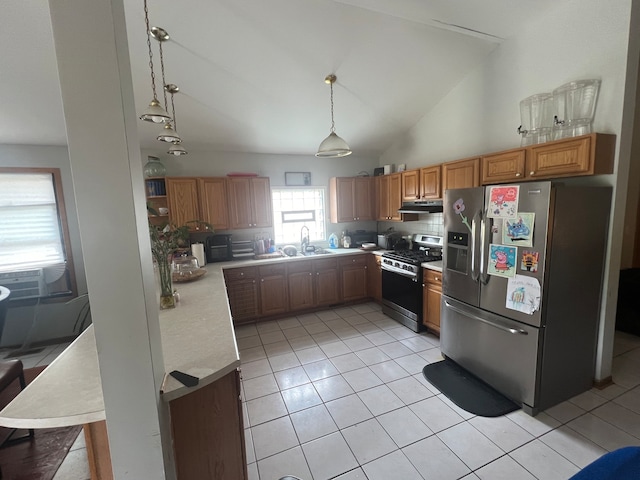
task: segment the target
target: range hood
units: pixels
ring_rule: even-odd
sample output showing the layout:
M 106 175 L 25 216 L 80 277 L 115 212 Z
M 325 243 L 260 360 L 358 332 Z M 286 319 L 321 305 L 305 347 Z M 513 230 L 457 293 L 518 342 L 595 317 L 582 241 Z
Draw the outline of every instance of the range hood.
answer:
M 427 200 L 425 201 L 406 202 L 402 204 L 402 207 L 397 211 L 400 213 L 415 213 L 419 214 L 426 213 L 436 213 L 443 212 L 443 204 L 442 200 Z

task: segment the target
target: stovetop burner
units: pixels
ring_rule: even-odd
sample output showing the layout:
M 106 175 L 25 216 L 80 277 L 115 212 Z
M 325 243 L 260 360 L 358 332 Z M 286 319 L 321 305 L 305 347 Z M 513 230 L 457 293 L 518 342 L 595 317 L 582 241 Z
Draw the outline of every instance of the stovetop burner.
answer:
M 383 257 L 408 264 L 415 265 L 425 262 L 437 261 L 442 260 L 442 252 L 443 238 L 438 236 L 421 234 L 415 234 L 412 239 L 412 248 L 408 249 L 396 250 L 384 253 Z

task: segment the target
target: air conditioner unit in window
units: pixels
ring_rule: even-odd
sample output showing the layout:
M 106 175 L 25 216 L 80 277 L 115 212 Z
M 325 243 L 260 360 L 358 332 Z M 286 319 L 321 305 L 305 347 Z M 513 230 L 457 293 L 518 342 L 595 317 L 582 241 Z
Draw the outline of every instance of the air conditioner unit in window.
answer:
M 34 298 L 42 297 L 47 295 L 47 290 L 44 279 L 43 268 L 36 268 L 34 269 L 24 270 L 12 272 L 0 272 L 0 285 L 4 286 L 11 291 L 10 300 Z

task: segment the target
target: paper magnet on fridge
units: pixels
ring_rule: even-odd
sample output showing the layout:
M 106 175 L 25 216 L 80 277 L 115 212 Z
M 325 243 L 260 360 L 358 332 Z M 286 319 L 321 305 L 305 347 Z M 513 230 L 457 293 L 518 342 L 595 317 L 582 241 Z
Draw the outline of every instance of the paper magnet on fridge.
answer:
M 492 275 L 507 277 L 514 277 L 516 270 L 517 248 L 508 246 L 491 244 L 489 246 L 489 252 L 488 273 Z

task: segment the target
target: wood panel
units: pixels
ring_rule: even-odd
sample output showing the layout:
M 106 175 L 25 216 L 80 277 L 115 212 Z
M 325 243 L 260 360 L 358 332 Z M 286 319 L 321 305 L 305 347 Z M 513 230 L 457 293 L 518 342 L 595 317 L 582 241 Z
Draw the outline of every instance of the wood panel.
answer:
M 480 157 L 475 158 L 466 159 L 453 162 L 449 162 L 442 165 L 442 178 L 443 190 L 450 189 L 476 187 L 480 185 Z
M 524 179 L 525 175 L 525 166 L 526 150 L 523 148 L 490 155 L 486 155 L 482 157 L 482 184 L 498 183 L 507 182 L 511 182 Z
M 401 173 L 402 179 L 402 201 L 414 201 L 420 199 L 421 195 L 420 188 L 420 170 L 412 170 L 406 171 Z
M 273 222 L 272 209 L 272 201 L 269 178 L 265 177 L 250 178 L 251 201 L 252 205 L 253 217 L 252 222 L 254 227 L 264 228 L 271 227 Z
M 229 198 L 229 220 L 231 228 L 249 228 L 253 226 L 251 203 L 252 194 L 249 179 L 243 178 L 230 177 L 228 180 Z
M 440 165 L 422 168 L 420 170 L 420 199 L 438 199 L 442 198 L 442 190 L 441 186 L 442 184 L 441 173 L 442 169 Z
M 185 225 L 187 222 L 200 219 L 199 201 L 198 194 L 197 178 L 183 177 L 167 177 L 165 182 L 169 207 L 169 217 L 172 224 L 179 226 Z
M 169 403 L 177 480 L 207 479 L 212 480 L 247 479 L 246 457 L 238 375 L 238 371 L 233 371 L 215 382 L 194 391 Z
M 210 223 L 216 230 L 229 229 L 228 196 L 226 178 L 206 177 L 198 179 L 199 183 L 198 185 L 199 191 L 202 217 L 201 220 Z
M 105 421 L 83 424 L 83 429 L 87 451 L 90 475 L 91 480 L 112 480 L 114 477 L 111 462 L 106 423 Z

